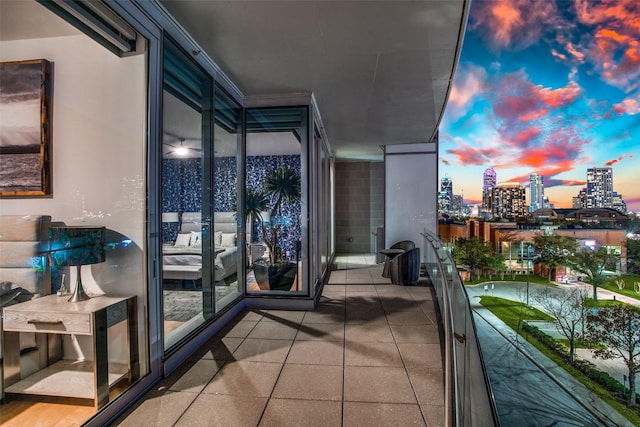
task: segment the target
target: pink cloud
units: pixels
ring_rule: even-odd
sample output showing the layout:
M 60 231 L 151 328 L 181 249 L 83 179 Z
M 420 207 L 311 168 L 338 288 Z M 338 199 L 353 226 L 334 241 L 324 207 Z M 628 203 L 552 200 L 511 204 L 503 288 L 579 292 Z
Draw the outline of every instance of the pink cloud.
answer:
M 544 138 L 538 139 L 535 144 L 515 146 L 510 161 L 506 162 L 503 166 L 508 167 L 525 167 L 533 170 L 545 176 L 552 176 L 575 169 L 577 163 L 584 161 L 583 147 L 589 143 L 589 140 L 585 139 L 575 125 L 562 128 L 558 128 L 551 132 L 544 133 Z
M 578 50 L 574 46 L 571 42 L 569 42 L 564 46 L 567 51 L 568 52 L 572 55 L 575 60 L 580 63 L 584 62 L 585 57 L 584 53 L 583 53 Z
M 541 88 L 539 92 L 542 100 L 545 104 L 553 108 L 559 108 L 565 105 L 568 105 L 576 101 L 576 100 L 580 95 L 582 90 L 578 84 L 574 82 L 570 82 L 566 87 L 553 90 L 548 88 Z
M 627 98 L 620 103 L 614 104 L 612 110 L 618 115 L 626 114 L 633 115 L 640 113 L 640 104 L 636 99 Z
M 535 127 L 531 127 L 523 130 L 514 136 L 514 139 L 520 143 L 526 145 L 531 140 L 540 135 L 542 129 Z
M 478 30 L 482 37 L 487 40 L 494 50 L 498 51 L 503 49 L 518 50 L 523 49 L 536 43 L 540 39 L 545 27 L 554 25 L 558 18 L 558 12 L 554 2 L 546 1 L 537 2 L 533 6 L 530 0 L 507 0 L 486 2 L 483 7 L 473 8 L 469 28 Z
M 544 184 L 545 188 L 549 188 L 559 186 L 578 186 L 583 187 L 586 185 L 586 181 L 570 180 L 553 178 L 557 175 L 567 171 L 561 170 L 557 168 L 550 169 L 540 169 L 535 172 L 544 177 Z M 524 174 L 509 179 L 510 182 L 517 182 L 524 186 L 527 186 L 529 182 L 529 174 Z
M 557 115 L 551 114 L 571 105 L 577 101 L 582 93 L 582 88 L 575 82 L 571 81 L 565 87 L 551 88 L 533 84 L 524 72 L 520 71 L 503 75 L 499 81 L 493 83 L 492 87 L 487 92 L 490 96 L 489 100 L 496 118 L 496 128 L 504 143 L 513 147 L 527 148 L 538 146 L 543 143 L 543 129 L 549 129 L 549 121 L 558 120 Z M 531 165 L 538 164 L 537 158 L 543 156 L 532 153 Z
M 581 87 L 575 82 L 569 82 L 567 86 L 555 89 L 542 87 L 541 85 L 534 85 L 523 72 L 508 73 L 497 83 L 492 88 L 495 98 L 492 104 L 494 111 L 498 117 L 509 120 L 516 118 L 520 121 L 525 122 L 541 117 L 549 113 L 551 109 L 559 109 L 574 103 L 582 93 Z
M 567 61 L 568 59 L 567 55 L 563 54 L 559 52 L 554 49 L 551 49 L 551 52 L 552 56 L 556 57 L 564 61 Z
M 487 73 L 484 68 L 469 64 L 464 64 L 459 66 L 455 74 L 454 80 L 447 103 L 447 114 L 452 116 L 454 119 L 463 116 L 471 107 L 474 98 L 483 92 L 486 83 Z
M 610 166 L 626 158 L 631 158 L 634 156 L 631 154 L 627 154 L 629 155 L 622 155 L 617 158 L 618 159 L 613 159 L 606 162 L 605 163 L 606 166 Z
M 593 38 L 586 43 L 585 53 L 588 60 L 592 63 L 603 79 L 607 83 L 623 89 L 628 92 L 638 88 L 638 78 L 640 78 L 640 3 L 636 0 L 620 0 L 595 2 L 587 0 L 574 0 L 578 19 L 581 23 L 593 26 Z
M 455 155 L 459 164 L 464 165 L 482 165 L 487 163 L 501 154 L 499 150 L 491 148 L 474 148 L 467 144 L 461 144 L 458 148 L 446 150 L 447 153 Z

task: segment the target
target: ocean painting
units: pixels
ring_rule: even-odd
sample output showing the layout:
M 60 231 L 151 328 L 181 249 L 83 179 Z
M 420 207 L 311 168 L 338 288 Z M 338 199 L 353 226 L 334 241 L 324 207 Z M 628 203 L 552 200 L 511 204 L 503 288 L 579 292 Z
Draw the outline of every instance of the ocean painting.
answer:
M 50 143 L 50 95 L 51 91 L 50 80 L 50 63 L 45 60 L 32 60 L 26 61 L 0 63 L 0 137 L 0 197 L 28 197 L 47 196 L 51 194 L 49 157 Z

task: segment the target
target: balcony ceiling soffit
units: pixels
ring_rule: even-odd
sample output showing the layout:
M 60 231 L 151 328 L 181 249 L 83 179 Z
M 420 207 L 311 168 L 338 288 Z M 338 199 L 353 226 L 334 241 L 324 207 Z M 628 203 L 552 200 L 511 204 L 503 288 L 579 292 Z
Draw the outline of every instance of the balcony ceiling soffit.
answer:
M 465 7 L 465 1 L 210 1 L 160 1 L 201 47 L 247 96 L 301 92 L 314 92 L 332 148 L 338 159 L 380 159 L 383 154 L 379 146 L 404 143 L 425 142 L 433 135 L 443 110 L 457 54 L 456 50 Z

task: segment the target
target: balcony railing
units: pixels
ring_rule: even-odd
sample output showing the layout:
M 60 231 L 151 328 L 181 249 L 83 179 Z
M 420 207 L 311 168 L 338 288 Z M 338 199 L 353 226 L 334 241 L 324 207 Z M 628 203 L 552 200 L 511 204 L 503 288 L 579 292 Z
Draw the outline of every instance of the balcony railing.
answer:
M 435 235 L 425 230 L 422 234 L 424 241 L 424 260 L 426 271 L 436 291 L 444 331 L 445 371 L 445 426 L 500 426 L 492 392 L 479 345 L 473 316 L 466 291 L 450 253 Z

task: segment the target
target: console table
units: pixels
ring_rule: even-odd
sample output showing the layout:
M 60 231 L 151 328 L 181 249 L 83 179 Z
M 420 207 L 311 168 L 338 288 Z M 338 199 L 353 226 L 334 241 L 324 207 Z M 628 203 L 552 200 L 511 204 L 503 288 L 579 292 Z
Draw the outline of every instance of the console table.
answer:
M 5 393 L 29 394 L 86 399 L 92 399 L 97 410 L 109 402 L 109 390 L 111 386 L 126 378 L 131 382 L 139 377 L 138 331 L 135 296 L 122 297 L 97 296 L 88 300 L 72 303 L 67 301 L 67 297 L 54 295 L 49 295 L 4 308 L 3 339 L 3 367 L 5 386 Z M 90 336 L 93 348 L 93 361 L 60 360 L 49 360 L 46 367 L 25 378 L 21 378 L 20 368 L 19 341 L 19 332 L 31 332 L 39 334 L 82 335 Z M 127 322 L 126 344 L 123 348 L 128 349 L 128 363 L 109 363 L 109 348 L 107 334 L 109 328 L 123 321 Z

